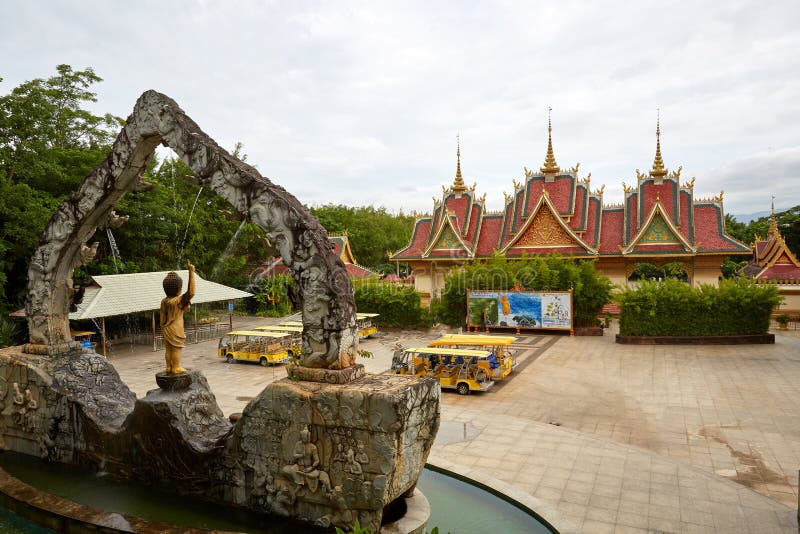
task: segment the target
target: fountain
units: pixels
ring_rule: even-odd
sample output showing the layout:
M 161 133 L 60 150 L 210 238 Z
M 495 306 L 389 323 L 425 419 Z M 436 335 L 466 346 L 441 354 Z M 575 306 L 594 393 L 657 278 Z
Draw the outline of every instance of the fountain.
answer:
M 140 97 L 107 158 L 58 209 L 48 225 L 30 264 L 27 309 L 30 343 L 0 351 L 0 448 L 45 458 L 52 462 L 90 466 L 174 491 L 261 513 L 275 514 L 323 526 L 351 527 L 355 520 L 374 531 L 379 531 L 385 509 L 399 500 L 411 498 L 439 426 L 439 388 L 437 382 L 394 375 L 368 375 L 355 360 L 358 348 L 353 291 L 341 260 L 329 250 L 326 232 L 296 198 L 220 148 L 169 97 L 149 90 Z M 74 292 L 71 278 L 74 268 L 91 260 L 97 247 L 85 244 L 99 227 L 116 227 L 115 203 L 127 192 L 148 185 L 140 177 L 159 142 L 173 149 L 193 171 L 197 181 L 228 200 L 245 218 L 262 228 L 289 268 L 299 290 L 304 328 L 300 361 L 287 367 L 288 378 L 268 385 L 233 425 L 223 416 L 203 374 L 189 369 L 178 385 L 161 386 L 138 400 L 105 357 L 83 350 L 69 338 L 68 312 Z

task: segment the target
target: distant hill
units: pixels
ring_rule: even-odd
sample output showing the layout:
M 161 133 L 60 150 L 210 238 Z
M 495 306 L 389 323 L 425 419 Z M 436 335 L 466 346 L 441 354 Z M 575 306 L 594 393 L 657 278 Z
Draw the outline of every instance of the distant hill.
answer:
M 746 224 L 762 217 L 769 217 L 769 213 L 773 213 L 769 210 L 762 211 L 757 211 L 752 213 L 734 214 L 730 214 L 735 218 L 737 222 L 740 222 Z M 785 211 L 788 211 L 793 208 L 776 209 L 775 210 L 775 215 L 779 215 Z
M 738 222 L 745 223 L 745 224 L 763 217 L 769 216 L 772 212 L 769 210 L 760 211 L 746 214 L 731 214 L 736 220 Z

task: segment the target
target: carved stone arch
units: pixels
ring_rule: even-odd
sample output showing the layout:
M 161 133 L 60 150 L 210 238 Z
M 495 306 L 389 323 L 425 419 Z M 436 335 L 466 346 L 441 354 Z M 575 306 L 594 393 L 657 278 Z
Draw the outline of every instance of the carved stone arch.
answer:
M 227 200 L 241 213 L 265 231 L 268 238 L 277 248 L 300 289 L 303 323 L 303 364 L 310 367 L 345 368 L 353 365 L 357 342 L 353 289 L 342 262 L 330 249 L 326 231 L 295 197 L 263 176 L 255 169 L 232 156 L 201 130 L 197 124 L 183 112 L 173 99 L 154 91 L 147 91 L 141 95 L 117 138 L 107 159 L 85 179 L 76 193 L 62 203 L 46 227 L 29 266 L 28 296 L 26 306 L 31 345 L 45 345 L 46 352 L 56 352 L 70 341 L 68 313 L 72 294 L 71 279 L 74 268 L 87 261 L 90 249 L 85 245 L 98 228 L 105 227 L 114 216 L 113 208 L 124 194 L 133 191 L 158 143 L 173 149 L 189 167 L 199 182 Z

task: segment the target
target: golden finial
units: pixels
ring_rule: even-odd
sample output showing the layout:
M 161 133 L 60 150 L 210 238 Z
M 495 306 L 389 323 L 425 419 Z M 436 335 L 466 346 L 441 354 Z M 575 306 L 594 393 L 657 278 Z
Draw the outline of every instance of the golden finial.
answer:
M 527 167 L 523 167 L 524 171 L 525 178 L 529 178 L 533 175 L 533 171 L 529 170 Z
M 647 175 L 639 171 L 641 170 L 637 169 L 636 170 L 637 180 L 641 182 L 647 178 Z
M 591 171 L 581 182 L 585 184 L 589 185 L 591 181 L 591 173 L 592 175 Z
M 549 193 L 547 189 L 543 187 L 542 191 L 543 195 L 549 197 Z
M 477 184 L 477 182 L 474 182 L 469 188 L 471 192 L 474 192 L 476 188 Z
M 457 169 L 455 179 L 453 185 L 451 189 L 455 192 L 465 192 L 466 188 L 462 177 L 460 163 L 460 135 L 457 135 Z
M 553 110 L 549 106 L 548 111 L 548 145 L 546 157 L 544 164 L 539 170 L 544 174 L 554 174 L 560 172 L 560 169 L 554 157 L 552 142 L 552 129 L 550 113 Z
M 605 187 L 605 184 L 604 184 L 596 191 L 596 195 L 597 194 L 601 196 L 603 195 Z
M 688 182 L 684 183 L 684 187 L 686 188 L 693 189 L 695 182 L 696 178 L 694 177 L 692 177 Z
M 516 181 L 516 179 L 512 179 L 512 182 L 514 186 L 515 191 L 518 189 L 520 189 L 522 184 L 521 183 Z
M 441 186 L 443 194 L 446 193 L 447 193 L 447 188 L 443 185 Z
M 722 202 L 723 200 L 724 194 L 724 190 L 721 190 L 719 195 L 713 198 L 713 201 L 718 202 Z
M 628 193 L 633 192 L 634 188 L 632 186 L 628 186 L 625 182 L 622 182 L 624 193 Z
M 664 166 L 661 154 L 660 143 L 660 109 L 659 107 L 657 118 L 657 141 L 656 152 L 653 166 L 650 172 L 650 176 L 659 179 L 661 179 L 668 173 Z
M 682 170 L 682 166 L 680 166 L 675 170 L 671 173 L 671 175 L 672 177 L 679 181 Z
M 478 200 L 479 202 L 484 203 L 485 203 L 486 197 L 486 193 L 484 193 Z
M 577 162 L 574 167 L 570 168 L 570 173 L 574 174 L 577 177 L 580 165 L 580 162 Z
M 779 233 L 775 216 L 774 200 L 775 196 L 772 194 L 771 210 L 770 221 L 770 227 L 768 235 L 773 235 Z

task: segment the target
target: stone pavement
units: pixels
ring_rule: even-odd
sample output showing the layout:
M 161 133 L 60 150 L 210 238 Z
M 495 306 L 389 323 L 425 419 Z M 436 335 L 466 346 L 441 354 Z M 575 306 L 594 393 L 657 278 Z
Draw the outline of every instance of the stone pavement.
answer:
M 564 532 L 797 532 L 797 471 L 800 465 L 800 417 L 797 413 L 800 378 L 800 337 L 778 333 L 775 345 L 717 347 L 709 346 L 626 346 L 613 343 L 613 327 L 603 338 L 525 335 L 515 344 L 520 362 L 512 376 L 485 393 L 466 396 L 443 392 L 442 425 L 429 461 L 501 489 L 535 508 Z M 183 366 L 202 369 L 226 414 L 238 411 L 269 382 L 286 377 L 282 366 L 264 368 L 256 364 L 226 364 L 216 358 L 216 341 L 186 346 Z M 163 367 L 163 355 L 143 348 L 116 347 L 109 356 L 127 384 L 140 396 L 155 387 L 153 375 Z M 372 352 L 374 357 L 360 360 L 373 374 L 388 370 L 393 343 L 422 346 L 442 332 L 384 332 L 379 338 L 362 342 L 362 348 Z M 271 319 L 237 318 L 236 328 L 277 322 Z

